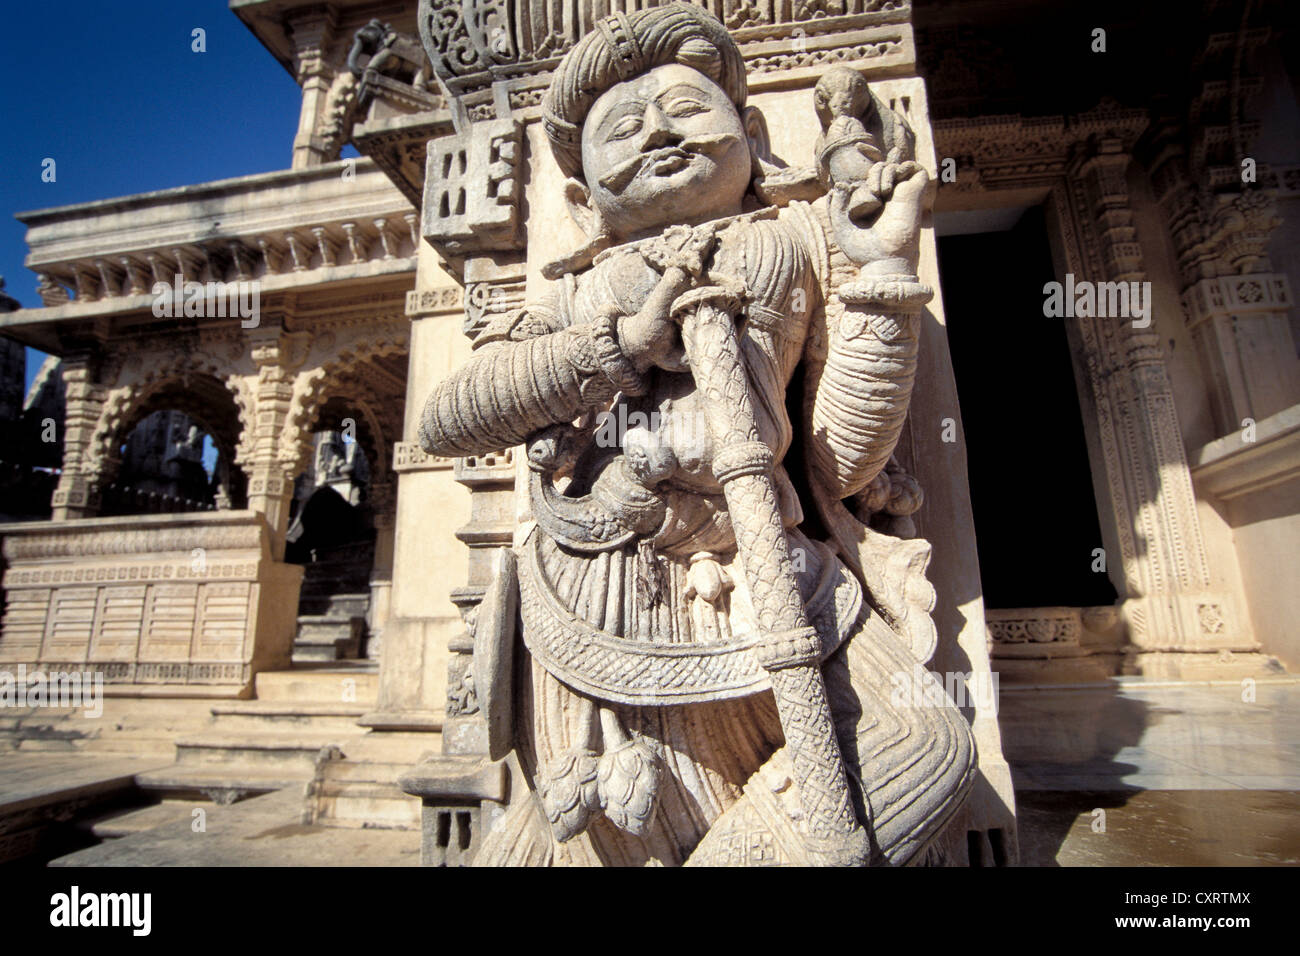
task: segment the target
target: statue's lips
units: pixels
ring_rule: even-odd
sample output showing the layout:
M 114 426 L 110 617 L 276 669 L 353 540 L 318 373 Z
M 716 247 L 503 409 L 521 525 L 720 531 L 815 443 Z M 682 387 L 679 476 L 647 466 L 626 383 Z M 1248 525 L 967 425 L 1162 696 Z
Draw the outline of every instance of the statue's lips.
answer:
M 641 169 L 641 173 L 657 176 L 668 176 L 684 168 L 695 158 L 697 154 L 677 147 L 667 147 L 655 151 L 648 156 Z
M 614 193 L 621 192 L 633 180 L 647 176 L 668 177 L 684 169 L 725 143 L 731 137 L 719 136 L 701 136 L 683 143 L 662 147 L 636 155 L 622 162 L 604 174 L 598 181 L 600 185 Z

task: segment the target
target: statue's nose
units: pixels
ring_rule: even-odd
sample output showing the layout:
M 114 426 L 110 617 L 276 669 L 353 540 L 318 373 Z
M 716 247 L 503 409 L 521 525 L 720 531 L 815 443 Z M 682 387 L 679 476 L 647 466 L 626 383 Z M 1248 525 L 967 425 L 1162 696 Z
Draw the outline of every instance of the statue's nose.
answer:
M 679 143 L 683 137 L 674 129 L 670 120 L 655 103 L 648 103 L 643 119 L 643 128 L 642 151 L 648 151 L 667 145 Z

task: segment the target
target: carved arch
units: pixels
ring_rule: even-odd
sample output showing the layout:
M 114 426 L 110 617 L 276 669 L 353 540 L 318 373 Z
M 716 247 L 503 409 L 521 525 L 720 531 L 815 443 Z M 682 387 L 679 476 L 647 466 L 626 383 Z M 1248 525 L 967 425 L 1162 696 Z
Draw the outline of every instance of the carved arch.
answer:
M 86 457 L 86 476 L 98 484 L 109 482 L 119 468 L 118 448 L 130 431 L 147 415 L 164 407 L 180 410 L 208 426 L 213 438 L 228 455 L 232 464 L 239 464 L 238 450 L 251 430 L 251 410 L 241 377 L 229 372 L 228 364 L 204 352 L 173 352 L 161 357 L 147 353 L 139 358 L 139 367 L 145 371 L 138 375 L 118 371 L 117 384 L 109 389 L 100 410 Z M 222 423 L 212 412 L 214 401 L 229 400 L 233 427 Z M 159 406 L 158 401 L 163 395 L 170 399 L 165 406 Z M 196 382 L 201 383 L 197 392 L 193 387 Z
M 279 460 L 289 476 L 301 471 L 311 450 L 311 437 L 320 412 L 332 398 L 346 397 L 355 404 L 372 436 L 366 448 L 373 474 L 380 474 L 389 468 L 388 442 L 400 436 L 401 422 L 389 403 L 384 402 L 366 382 L 366 363 L 373 359 L 405 354 L 409 349 L 409 331 L 404 320 L 400 326 L 393 322 L 390 327 L 355 329 L 342 345 L 335 345 L 334 332 L 329 330 L 317 339 L 316 347 L 334 348 L 330 358 L 299 374 L 295 380 L 291 405 L 281 435 Z M 387 407 L 390 413 L 378 411 Z

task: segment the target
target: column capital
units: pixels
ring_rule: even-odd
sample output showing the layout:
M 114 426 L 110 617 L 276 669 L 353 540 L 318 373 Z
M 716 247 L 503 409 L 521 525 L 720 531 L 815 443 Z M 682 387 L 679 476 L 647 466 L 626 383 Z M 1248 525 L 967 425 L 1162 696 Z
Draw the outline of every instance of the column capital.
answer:
M 1193 283 L 1184 290 L 1183 297 L 1188 313 L 1188 325 L 1194 327 L 1216 316 L 1244 316 L 1289 310 L 1294 303 L 1287 276 L 1281 273 L 1250 273 L 1243 275 L 1233 275 L 1204 279 Z

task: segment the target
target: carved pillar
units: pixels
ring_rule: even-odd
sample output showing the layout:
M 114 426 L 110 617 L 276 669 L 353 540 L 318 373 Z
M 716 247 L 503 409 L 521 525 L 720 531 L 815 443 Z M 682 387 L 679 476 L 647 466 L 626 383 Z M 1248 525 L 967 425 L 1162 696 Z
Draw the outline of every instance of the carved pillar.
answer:
M 107 463 L 97 460 L 92 443 L 106 396 L 105 388 L 96 382 L 96 363 L 89 353 L 64 356 L 62 376 L 65 392 L 66 409 L 64 425 L 62 470 L 57 487 L 52 496 L 52 518 L 57 521 L 94 516 L 98 511 L 101 474 L 97 474 L 96 463 L 102 468 Z
M 469 570 L 466 584 L 452 590 L 452 599 L 462 614 L 467 630 L 449 641 L 447 716 L 443 739 L 444 752 L 451 754 L 486 754 L 485 724 L 476 697 L 470 668 L 478 606 L 482 601 L 493 572 L 493 559 L 498 548 L 511 546 L 515 522 L 515 466 L 513 450 L 502 453 L 455 460 L 454 471 L 456 481 L 470 489 L 470 520 L 456 532 L 456 537 L 469 548 Z
M 491 580 L 497 549 L 511 546 L 516 520 L 515 476 L 516 468 L 513 450 L 508 449 L 496 454 L 454 460 L 454 479 L 470 490 L 470 520 L 456 531 L 456 537 L 469 548 L 467 583 L 452 589 L 451 598 L 466 625 L 466 631 L 449 639 L 446 714 L 443 742 L 444 753 L 462 755 L 486 755 L 485 717 L 480 707 L 471 666 L 478 609 Z M 473 343 L 489 322 L 522 306 L 524 295 L 522 265 L 503 264 L 490 257 L 474 257 L 466 260 L 463 332 Z
M 396 517 L 396 481 L 393 475 L 376 475 L 371 481 L 369 492 L 376 536 L 373 562 L 370 578 L 370 601 L 367 625 L 369 632 L 366 655 L 369 659 L 378 660 L 381 653 L 383 631 L 389 615 L 393 572 Z
M 1287 313 L 1293 302 L 1287 276 L 1273 272 L 1265 252 L 1270 236 L 1280 221 L 1271 194 L 1258 186 L 1238 192 L 1210 192 L 1208 171 L 1191 172 L 1181 145 L 1163 139 L 1150 166 L 1152 183 L 1168 219 L 1183 284 L 1182 296 L 1213 406 L 1219 436 L 1239 431 L 1246 419 L 1259 421 L 1300 401 L 1300 367 Z
M 1202 13 L 1207 27 L 1195 62 L 1187 111 L 1178 121 L 1167 121 L 1154 139 L 1149 166 L 1158 197 L 1168 216 L 1183 283 L 1183 298 L 1211 396 L 1220 437 L 1241 430 L 1245 419 L 1262 420 L 1300 401 L 1300 366 L 1286 313 L 1292 303 L 1286 277 L 1274 272 L 1266 254 L 1272 233 L 1281 222 L 1276 213 L 1272 171 L 1254 152 L 1265 115 L 1253 102 L 1265 88 L 1264 70 L 1256 52 L 1272 40 L 1267 9 L 1258 5 L 1220 5 L 1206 2 Z
M 258 371 L 254 392 L 254 424 L 251 442 L 245 437 L 245 450 L 240 463 L 248 476 L 248 507 L 264 515 L 271 533 L 272 558 L 283 561 L 289 511 L 293 488 L 293 467 L 299 456 L 298 441 L 290 448 L 285 441 L 285 430 L 292 404 L 295 366 L 302 358 L 293 347 L 298 336 L 272 327 L 261 330 L 254 342 L 251 354 Z
M 478 700 L 471 667 L 478 610 L 492 576 L 492 557 L 510 545 L 515 524 L 514 465 L 511 453 L 503 454 L 455 460 L 455 481 L 470 490 L 470 522 L 456 532 L 456 538 L 470 547 L 468 582 L 450 594 L 467 629 L 446 637 L 446 683 L 442 757 L 423 761 L 403 783 L 404 790 L 422 796 L 425 839 L 421 857 L 426 864 L 448 859 L 449 846 L 443 837 L 443 821 L 453 815 L 467 822 L 462 859 L 470 859 L 506 795 L 505 763 L 488 759 L 486 715 Z M 461 329 L 471 342 L 493 317 L 516 309 L 523 299 L 525 263 L 520 199 L 523 189 L 523 123 L 511 114 L 504 86 L 494 88 L 496 120 L 466 123 L 463 104 L 454 104 L 460 112 L 456 134 L 430 141 L 421 219 L 422 235 L 464 291 Z M 412 426 L 418 422 L 432 379 L 407 407 Z M 431 272 L 421 260 L 421 281 Z
M 336 24 L 332 8 L 313 10 L 292 20 L 288 25 L 297 67 L 297 78 L 302 90 L 302 101 L 298 131 L 294 138 L 292 168 L 296 169 L 323 164 L 333 158 L 321 132 L 321 128 L 333 73 L 325 59 L 326 48 L 332 38 Z
M 387 617 L 383 626 L 377 707 L 360 722 L 379 731 L 438 731 L 442 729 L 448 639 L 461 629 L 461 622 L 447 593 L 454 580 L 440 581 L 429 569 L 455 568 L 461 547 L 451 532 L 465 514 L 464 490 L 452 480 L 452 461 L 423 454 L 416 441 L 425 393 L 459 361 L 463 346 L 457 341 L 463 294 L 424 255 L 414 291 L 408 293 L 406 313 L 411 320 L 409 366 L 402 439 L 393 446 L 395 528 L 392 534 L 392 558 Z M 379 568 L 383 541 L 377 541 L 375 563 Z
M 1183 294 L 1190 326 L 1196 335 L 1201 357 L 1215 401 L 1216 420 L 1220 435 L 1238 431 L 1250 420 L 1261 420 L 1300 402 L 1300 367 L 1287 313 L 1292 301 L 1287 276 L 1275 273 L 1256 273 L 1206 278 L 1187 287 Z
M 1124 609 L 1131 642 L 1139 652 L 1243 649 L 1255 647 L 1241 617 L 1227 596 L 1210 593 L 1210 576 L 1188 465 L 1161 343 L 1153 327 L 1136 328 L 1131 317 L 1082 317 L 1075 320 L 1084 347 L 1117 536 L 1123 562 L 1126 597 Z M 1096 281 L 1147 282 L 1126 180 L 1131 157 L 1118 140 L 1102 139 L 1076 156 L 1068 168 L 1065 189 L 1077 238 L 1068 244 L 1069 268 L 1078 277 Z

